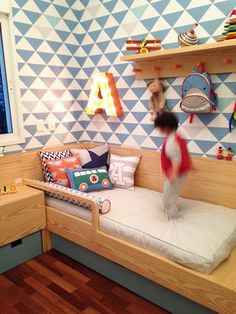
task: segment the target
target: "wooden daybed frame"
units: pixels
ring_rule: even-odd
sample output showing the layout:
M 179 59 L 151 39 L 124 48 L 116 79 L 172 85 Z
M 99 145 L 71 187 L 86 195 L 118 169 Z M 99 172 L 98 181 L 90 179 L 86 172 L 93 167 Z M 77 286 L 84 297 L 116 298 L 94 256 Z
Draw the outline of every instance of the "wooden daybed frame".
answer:
M 139 274 L 171 290 L 211 309 L 219 313 L 236 314 L 236 248 L 232 251 L 231 256 L 209 275 L 205 275 L 173 262 L 166 258 L 101 231 L 99 227 L 99 213 L 97 203 L 91 199 L 86 201 L 92 207 L 92 223 L 88 222 L 51 207 L 46 207 L 47 222 L 46 229 L 43 233 L 43 242 L 45 251 L 51 248 L 50 233 L 54 233 L 86 248 Z M 182 196 L 188 198 L 224 205 L 236 209 L 236 163 L 198 157 L 194 157 L 194 164 L 198 170 L 190 174 L 184 187 Z M 14 179 L 22 177 L 27 185 L 44 190 L 53 190 L 31 179 L 43 180 L 37 150 L 25 153 L 9 156 L 0 159 L 0 169 L 1 173 L 0 184 L 10 183 Z M 140 164 L 135 175 L 135 185 L 138 186 L 160 191 L 162 190 L 162 177 L 159 165 L 160 153 L 154 151 L 110 146 L 111 152 L 121 155 L 134 155 L 138 154 L 142 156 Z M 72 147 L 90 147 L 96 145 L 91 143 L 82 143 L 53 148 L 54 151 Z M 85 201 L 81 196 L 73 195 L 73 199 Z M 60 194 L 66 196 L 68 192 L 61 190 Z

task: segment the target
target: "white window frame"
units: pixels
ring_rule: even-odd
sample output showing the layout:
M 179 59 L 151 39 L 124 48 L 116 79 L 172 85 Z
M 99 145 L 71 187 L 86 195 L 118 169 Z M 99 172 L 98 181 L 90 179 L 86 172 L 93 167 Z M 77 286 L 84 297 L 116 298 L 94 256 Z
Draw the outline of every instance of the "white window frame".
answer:
M 0 7 L 0 20 L 2 33 L 3 47 L 4 52 L 6 73 L 7 77 L 8 91 L 10 106 L 13 133 L 5 134 L 0 134 L 0 147 L 3 146 L 13 145 L 23 143 L 25 142 L 24 134 L 23 119 L 23 114 L 21 110 L 22 107 L 21 100 L 19 85 L 18 73 L 16 55 L 15 40 L 13 30 L 14 29 L 10 7 L 9 1 L 4 0 L 6 6 Z

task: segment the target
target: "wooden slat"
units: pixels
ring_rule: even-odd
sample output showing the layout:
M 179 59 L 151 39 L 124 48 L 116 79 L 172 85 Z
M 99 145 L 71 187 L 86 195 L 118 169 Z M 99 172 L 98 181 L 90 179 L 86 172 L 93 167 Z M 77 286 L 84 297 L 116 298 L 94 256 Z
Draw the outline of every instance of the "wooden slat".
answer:
M 18 155 L 13 155 L 5 156 L 0 158 L 0 186 L 6 185 L 9 184 L 14 183 L 14 180 L 18 178 L 22 178 L 22 170 L 21 161 L 21 157 L 18 153 Z

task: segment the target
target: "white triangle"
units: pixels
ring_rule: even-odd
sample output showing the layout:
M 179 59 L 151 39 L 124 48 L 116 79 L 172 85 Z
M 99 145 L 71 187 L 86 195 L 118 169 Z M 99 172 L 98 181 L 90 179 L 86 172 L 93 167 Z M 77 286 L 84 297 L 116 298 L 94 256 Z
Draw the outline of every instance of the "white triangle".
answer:
M 32 69 L 26 64 L 24 64 L 24 66 L 19 70 L 18 71 L 19 75 L 25 75 L 34 77 L 36 76 Z M 18 62 L 20 61 L 18 60 L 17 60 Z
M 218 114 L 216 118 L 208 124 L 208 127 L 221 127 L 225 128 L 228 125 L 229 121 L 223 116 L 225 115 L 219 114 Z
M 72 32 L 67 38 L 65 41 L 65 44 L 71 44 L 78 45 L 78 41 Z
M 199 0 L 193 0 L 188 4 L 187 9 L 198 8 L 199 6 Z M 212 1 L 208 0 L 201 0 L 201 6 L 209 5 L 209 7 L 212 3 Z
M 56 101 L 57 99 L 55 95 L 49 90 L 44 94 L 44 95 L 41 100 L 44 101 Z M 66 109 L 62 110 L 65 111 L 65 110 Z
M 45 147 L 52 147 L 61 146 L 62 144 L 53 134 L 49 139 L 45 145 Z
M 217 93 L 219 98 L 224 98 L 222 97 L 228 98 L 233 97 L 235 96 L 233 92 L 224 84 L 223 83 L 216 89 L 216 93 Z
M 77 142 L 77 139 L 70 133 L 68 133 L 65 138 L 64 137 L 63 144 L 71 143 L 76 142 Z
M 110 53 L 114 52 L 118 52 L 119 50 L 115 44 L 111 41 L 108 45 L 105 51 L 105 52 Z
M 98 54 L 102 54 L 105 52 L 101 51 L 101 49 L 97 46 L 99 45 L 94 44 L 94 45 L 90 51 L 89 55 L 91 56 L 100 55 Z
M 202 126 L 188 125 L 182 125 L 182 130 L 184 130 L 188 136 L 188 138 L 193 139 L 194 137 L 194 140 L 197 136 L 202 130 Z
M 222 18 L 225 18 L 225 16 L 222 11 L 221 11 L 213 4 L 210 6 L 209 6 L 208 10 L 206 12 L 202 17 L 199 22 L 204 22 L 211 21 Z
M 126 93 L 125 94 L 122 99 L 124 100 L 122 101 L 129 100 L 133 100 L 137 99 L 137 97 L 131 89 L 128 89 Z
M 146 124 L 150 125 L 154 123 L 151 121 L 151 113 L 148 112 L 141 122 L 141 124 Z
M 47 9 L 45 13 L 46 13 L 46 15 L 55 17 L 60 18 L 61 18 L 60 15 L 55 8 L 54 5 L 50 5 Z M 55 0 L 54 3 L 55 5 Z
M 217 138 L 208 130 L 210 129 L 204 128 L 202 131 L 197 134 L 194 138 L 194 140 L 203 140 L 207 139 L 209 141 L 217 141 Z
M 91 121 L 89 125 L 86 127 L 86 131 L 96 131 L 96 133 L 98 129 L 97 128 L 92 121 Z
M 52 27 L 53 26 L 51 26 L 46 18 L 42 13 L 41 15 L 37 21 L 37 27 L 43 27 L 50 28 L 50 32 Z
M 176 41 L 178 37 L 178 33 L 173 29 L 171 29 L 166 36 L 163 41 L 162 44 L 167 44 L 172 43 Z
M 80 67 L 79 63 L 78 63 L 74 57 L 72 57 L 69 61 L 66 66 L 68 67 L 72 67 L 77 68 L 75 67 Z
M 24 122 L 25 127 L 26 126 L 31 125 L 36 125 L 38 121 L 38 119 L 32 114 L 30 114 Z
M 148 6 L 145 11 L 145 12 L 144 16 L 143 14 L 140 20 L 143 21 L 141 20 L 145 20 L 150 17 L 156 17 L 158 20 L 158 18 L 160 15 L 153 7 L 152 5 L 148 5 Z M 139 2 L 140 4 L 140 1 Z
M 136 37 L 136 36 L 141 39 L 143 38 L 140 38 L 140 34 L 144 34 L 148 33 L 148 29 L 141 23 L 135 22 L 131 22 L 133 23 L 126 24 L 127 26 L 126 25 L 126 30 L 127 32 L 128 30 L 127 36 L 128 35 L 131 35 Z M 131 30 L 131 32 L 129 32 L 129 31 Z M 133 26 L 133 30 L 132 28 Z
M 49 60 L 48 65 L 59 66 L 64 66 L 62 62 L 57 55 L 54 55 L 50 61 Z
M 110 13 L 103 5 L 102 6 L 100 2 L 99 4 L 99 8 L 96 14 L 96 18 L 102 17 L 110 14 Z
M 47 89 L 48 87 L 42 80 L 37 77 L 31 85 L 30 88 L 33 89 Z
M 119 24 L 112 15 L 109 15 L 108 19 L 107 20 L 105 26 L 104 24 L 104 29 L 112 27 L 115 27 L 119 25 Z
M 75 121 L 75 119 L 73 115 L 69 112 L 67 112 L 67 113 L 64 117 L 62 121 L 63 123 L 66 122 L 71 122 Z
M 64 89 L 65 88 L 61 81 L 58 79 L 56 79 L 52 84 L 50 87 L 51 91 L 53 89 Z
M 230 73 L 230 74 L 225 81 L 226 82 L 236 82 L 236 73 Z
M 60 19 L 60 20 L 57 24 L 55 28 L 55 30 L 59 30 L 69 32 L 71 32 L 67 25 L 66 24 L 63 20 L 64 19 Z
M 31 64 L 36 64 L 45 65 L 45 63 L 38 54 L 36 51 L 28 60 L 27 62 Z
M 49 113 L 50 111 L 43 103 L 39 102 L 38 103 L 35 107 L 32 113 L 34 114 L 37 113 Z
M 27 40 L 23 37 L 21 39 L 17 44 L 17 49 L 20 49 L 30 51 L 34 51 L 33 47 L 31 46 Z
M 82 22 L 90 20 L 94 18 L 91 13 L 87 10 L 84 10 L 84 12 L 80 20 L 80 22 Z
M 109 41 L 112 39 L 104 32 L 106 31 L 102 30 L 99 35 L 96 41 L 97 42 Z
M 51 47 L 50 47 L 46 41 L 43 41 L 41 45 L 38 47 L 37 52 L 41 52 L 54 53 L 54 52 Z
M 63 69 L 58 76 L 58 78 L 62 79 L 65 78 L 73 79 L 73 76 L 72 75 L 67 68 L 68 67 L 64 67 Z M 55 78 L 55 73 L 54 76 Z
M 141 125 L 139 125 L 132 131 L 132 135 L 142 135 L 146 136 L 147 134 L 145 130 L 143 129 Z
M 170 87 L 166 90 L 165 94 L 165 98 L 168 99 L 176 99 L 176 101 L 181 98 L 179 94 L 176 92 L 174 88 Z
M 67 55 L 70 56 L 71 54 L 71 53 L 65 44 L 62 44 L 60 48 L 58 49 L 57 54 Z
M 57 127 L 55 131 L 54 130 L 54 134 L 59 134 L 68 133 L 68 131 L 62 123 L 60 123 Z
M 124 141 L 125 142 L 121 145 L 131 147 L 138 147 L 138 145 L 136 141 L 135 141 L 131 135 Z
M 112 39 L 118 39 L 126 37 L 130 35 L 131 34 L 127 34 L 127 32 L 123 29 L 125 28 L 119 27 L 113 36 Z M 108 39 L 105 40 L 109 40 L 111 39 L 107 36 Z M 125 43 L 124 41 L 124 45 L 125 47 Z
M 73 11 L 73 5 L 70 10 L 66 11 L 68 12 L 63 16 L 63 19 L 69 20 L 71 21 L 78 22 L 78 20 L 74 14 Z M 76 6 L 77 8 L 77 3 Z
M 127 11 L 127 6 L 122 2 L 124 1 L 117 1 L 115 7 L 114 7 L 112 12 L 113 14 L 116 13 L 124 11 Z
M 162 16 L 160 16 L 155 24 L 152 29 L 151 32 L 163 30 L 170 29 L 171 27 Z
M 225 142 L 234 143 L 236 142 L 236 128 L 233 128 L 231 133 L 229 132 L 221 141 L 221 142 Z
M 70 131 L 73 132 L 82 131 L 83 129 L 79 122 L 76 122 Z
M 26 150 L 40 148 L 38 147 L 42 147 L 42 144 L 34 137 L 32 137 L 29 142 L 26 146 L 25 148 Z
M 47 34 L 47 40 L 49 40 L 61 43 L 62 41 L 58 34 L 53 30 L 51 31 Z M 39 33 L 40 34 L 40 38 L 43 36 Z
M 221 146 L 220 142 L 218 142 L 212 147 L 210 147 L 212 148 L 205 153 L 208 155 L 213 155 L 217 156 L 217 152 L 220 145 Z M 225 151 L 224 154 L 225 156 Z
M 24 21 L 25 24 L 30 24 L 28 25 L 32 24 L 31 22 L 25 13 L 21 10 L 19 10 L 15 16 L 14 14 L 14 22 L 20 22 Z
M 53 113 L 49 113 L 49 114 L 46 119 L 45 122 L 46 123 L 48 123 L 50 121 L 54 121 L 56 123 L 60 123 L 60 121 Z M 56 105 L 55 106 L 55 110 L 54 108 L 55 112 L 57 112 Z
M 188 142 L 187 146 L 190 153 L 203 154 L 203 152 L 200 148 L 195 142 L 191 140 L 192 141 Z
M 105 140 L 101 134 L 99 133 L 97 133 L 93 140 L 95 142 L 104 143 L 105 141 Z M 85 140 L 84 136 L 83 139 L 84 140 Z
M 66 89 L 64 93 L 60 98 L 61 101 L 66 101 L 73 100 L 73 97 L 71 93 L 67 90 Z
M 87 141 L 91 142 L 91 140 L 89 136 L 86 131 L 84 131 L 81 136 L 80 139 L 80 141 Z M 104 139 L 103 140 L 104 142 Z
M 113 144 L 121 144 L 120 140 L 119 140 L 115 134 L 111 134 L 113 135 L 108 139 L 108 143 Z
M 24 4 L 23 9 L 26 10 L 37 13 L 41 13 L 41 11 L 40 10 L 34 2 L 35 1 L 26 1 Z M 15 20 L 15 15 L 14 18 Z M 21 21 L 22 23 L 22 20 Z
M 172 1 L 169 1 L 169 3 L 166 7 L 162 14 L 163 15 L 173 13 L 179 12 L 184 10 L 184 8 L 180 5 L 178 1 L 174 0 L 170 0 Z
M 52 71 L 48 66 L 45 66 L 40 74 L 41 77 L 55 78 L 55 75 Z
M 150 137 L 147 137 L 143 143 L 142 142 L 142 147 L 153 149 L 157 148 L 156 147 L 155 143 L 154 143 Z
M 110 64 L 110 62 L 104 54 L 101 59 L 100 58 L 99 62 L 97 66 L 105 66 Z
M 156 128 L 154 128 L 154 129 L 149 136 L 158 137 L 163 137 L 163 134 L 161 134 L 160 130 Z
M 131 112 L 129 113 L 128 114 L 123 121 L 123 123 L 133 123 L 137 124 L 137 120 L 136 119 L 132 114 Z
M 193 27 L 196 22 L 196 20 L 186 11 L 184 11 L 181 15 L 177 21 L 174 25 L 173 27 L 175 28 L 176 27 L 180 27 L 184 25 L 191 25 L 192 23 Z M 183 22 L 184 20 L 184 24 Z
M 132 112 L 146 112 L 147 110 L 147 109 L 143 104 L 143 102 L 139 101 L 138 101 L 136 105 L 132 108 Z M 147 104 L 148 106 L 148 101 Z
M 129 134 L 129 132 L 126 127 L 122 124 L 120 124 L 120 126 L 116 129 L 116 133 L 119 134 Z
M 10 153 L 22 151 L 22 147 L 19 145 L 13 145 L 9 146 L 5 146 L 4 149 L 5 153 L 9 153 L 8 152 Z
M 101 30 L 101 27 L 95 19 L 94 19 L 89 28 L 88 31 L 89 32 L 100 30 Z
M 29 90 L 27 90 L 22 97 L 22 100 L 25 101 L 31 101 L 35 102 L 33 101 L 38 101 L 38 97 L 33 93 Z

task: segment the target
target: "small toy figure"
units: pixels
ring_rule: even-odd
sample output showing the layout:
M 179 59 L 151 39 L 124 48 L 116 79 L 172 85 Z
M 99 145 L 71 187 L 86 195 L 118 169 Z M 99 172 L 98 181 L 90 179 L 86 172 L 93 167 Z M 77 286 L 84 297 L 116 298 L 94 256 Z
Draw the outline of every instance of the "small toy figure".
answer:
M 178 35 L 178 41 L 181 47 L 191 46 L 193 45 L 197 45 L 198 43 L 198 39 L 195 33 L 195 30 L 194 30 L 198 25 L 199 24 L 195 23 L 194 28 L 187 31 L 183 32 Z
M 219 38 L 218 42 L 221 41 L 227 40 L 234 39 L 236 38 L 236 9 L 234 10 L 233 10 L 228 18 L 225 23 L 223 31 L 221 36 L 219 36 Z
M 236 102 L 235 100 L 234 108 L 231 116 L 229 120 L 229 132 L 232 132 L 232 125 L 235 126 L 236 126 Z
M 150 91 L 151 91 L 152 95 L 150 98 L 149 103 L 149 109 L 153 111 L 151 118 L 151 121 L 154 121 L 158 115 L 159 116 L 162 112 L 168 111 L 167 107 L 165 104 L 165 98 L 163 88 L 163 82 L 159 79 L 157 78 L 147 83 L 147 86 Z
M 223 153 L 223 147 L 221 146 L 220 145 L 217 151 L 217 159 L 222 160 L 224 158 Z
M 160 50 L 161 48 L 159 39 L 147 39 L 147 36 L 145 36 L 145 38 L 141 40 L 139 39 L 130 39 L 126 40 L 126 44 L 132 44 L 128 46 L 126 46 L 126 50 L 133 50 L 138 51 L 135 53 L 147 53 L 151 51 L 153 51 Z
M 0 158 L 3 157 L 4 157 L 4 147 L 2 145 L 0 148 Z
M 231 161 L 233 156 L 234 152 L 231 147 L 228 147 L 227 152 L 226 160 L 229 161 Z

